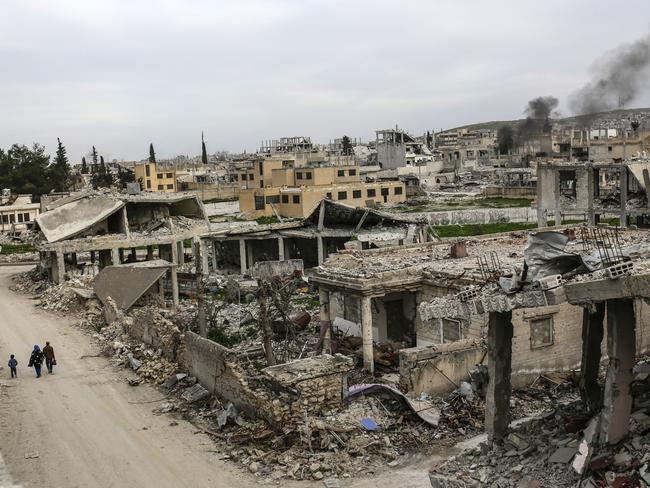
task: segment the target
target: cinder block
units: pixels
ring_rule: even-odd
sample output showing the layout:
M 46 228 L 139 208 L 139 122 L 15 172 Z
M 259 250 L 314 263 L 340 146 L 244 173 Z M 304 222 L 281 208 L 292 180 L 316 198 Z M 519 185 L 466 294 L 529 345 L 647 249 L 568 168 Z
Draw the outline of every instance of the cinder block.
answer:
M 605 269 L 608 278 L 613 279 L 619 278 L 619 277 L 631 274 L 633 268 L 633 264 L 630 260 L 625 262 L 622 262 L 615 265 L 609 267 Z

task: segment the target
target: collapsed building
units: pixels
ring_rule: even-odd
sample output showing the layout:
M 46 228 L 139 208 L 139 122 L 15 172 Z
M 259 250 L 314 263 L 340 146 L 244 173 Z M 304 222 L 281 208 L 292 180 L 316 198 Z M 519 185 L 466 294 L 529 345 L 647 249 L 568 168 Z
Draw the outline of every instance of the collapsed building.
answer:
M 311 268 L 322 264 L 328 255 L 347 248 L 365 249 L 425 242 L 432 238 L 427 222 L 421 219 L 409 219 L 369 208 L 357 208 L 323 198 L 307 217 L 298 221 L 276 223 L 263 226 L 248 226 L 205 233 L 201 237 L 203 269 L 221 273 L 229 271 L 244 274 L 257 263 L 267 261 L 302 260 L 305 268 Z
M 160 259 L 172 264 L 170 274 L 174 304 L 178 304 L 178 288 L 176 266 L 184 263 L 184 241 L 192 239 L 206 231 L 209 225 L 203 204 L 196 195 L 179 193 L 171 194 L 147 194 L 127 195 L 87 191 L 59 199 L 47 206 L 46 211 L 36 218 L 36 229 L 41 233 L 41 240 L 37 245 L 40 256 L 40 267 L 48 276 L 51 281 L 58 283 L 75 274 L 96 274 L 106 266 Z
M 377 357 L 383 360 L 381 343 L 392 343 L 399 356 L 400 380 L 403 385 L 415 394 L 440 394 L 466 378 L 468 371 L 486 355 L 485 339 L 489 328 L 488 313 L 444 313 L 446 304 L 457 303 L 449 298 L 465 296 L 473 287 L 482 286 L 503 269 L 512 271 L 521 268 L 524 255 L 521 251 L 528 237 L 523 232 L 514 234 L 449 243 L 430 243 L 423 245 L 362 251 L 343 251 L 327 260 L 309 279 L 319 287 L 323 320 L 332 322 L 333 336 L 356 336 L 362 338 L 364 368 L 374 372 Z M 543 295 L 531 295 L 526 310 L 515 312 L 512 318 L 516 331 L 512 352 L 512 373 L 514 383 L 521 385 L 543 371 L 564 371 L 579 367 L 581 360 L 581 330 L 574 325 L 581 320 L 582 308 L 572 303 L 548 300 Z M 645 303 L 640 299 L 635 302 L 637 322 L 639 331 L 637 349 L 642 352 L 650 348 L 650 323 L 644 319 Z M 628 231 L 618 236 L 619 242 L 626 241 L 640 249 L 646 242 L 645 234 Z
M 614 218 L 619 220 L 621 226 L 627 226 L 633 223 L 640 227 L 650 227 L 650 209 L 646 191 L 650 184 L 650 162 L 646 160 L 619 163 L 605 162 L 591 162 L 581 163 L 567 162 L 539 163 L 537 170 L 537 202 L 538 226 L 545 226 L 549 218 L 553 218 L 557 226 L 564 220 L 583 220 L 592 225 L 606 218 Z

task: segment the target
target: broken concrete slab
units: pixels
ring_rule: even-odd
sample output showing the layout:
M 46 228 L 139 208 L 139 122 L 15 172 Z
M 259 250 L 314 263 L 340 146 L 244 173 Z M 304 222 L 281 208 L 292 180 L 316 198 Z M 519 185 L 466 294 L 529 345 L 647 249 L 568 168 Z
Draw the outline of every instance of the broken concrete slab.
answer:
M 156 260 L 139 263 L 134 263 L 104 267 L 96 277 L 93 284 L 95 292 L 102 303 L 106 304 L 108 297 L 112 298 L 119 309 L 125 311 L 129 309 L 137 300 L 156 285 L 159 279 L 172 268 L 172 264 L 163 260 Z
M 183 392 L 181 396 L 182 399 L 189 403 L 196 403 L 203 400 L 207 399 L 210 395 L 209 391 L 204 388 L 198 383 L 197 383 Z
M 578 449 L 570 447 L 559 447 L 549 458 L 549 463 L 569 464 L 574 457 L 578 450 Z
M 131 368 L 135 371 L 136 371 L 142 366 L 142 362 L 135 358 L 132 353 L 129 352 L 127 355 L 128 361 Z

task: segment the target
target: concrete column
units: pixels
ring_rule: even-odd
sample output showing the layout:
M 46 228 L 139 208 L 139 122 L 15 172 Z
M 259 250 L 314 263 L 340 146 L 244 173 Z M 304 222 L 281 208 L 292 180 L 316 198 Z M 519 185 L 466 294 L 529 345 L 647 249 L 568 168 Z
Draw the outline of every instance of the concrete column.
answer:
M 113 265 L 117 265 L 121 263 L 120 249 L 114 248 L 112 249 L 111 250 L 111 260 Z
M 562 220 L 561 211 L 561 196 L 560 171 L 554 171 L 554 178 L 555 186 L 554 199 L 555 197 L 554 206 L 554 215 L 555 225 L 561 225 Z
M 153 250 L 153 246 L 147 246 L 147 253 L 146 260 L 149 261 L 153 260 L 154 256 Z
M 281 261 L 285 260 L 284 240 L 282 236 L 281 236 L 277 238 L 278 242 L 278 259 Z
M 163 304 L 165 304 L 165 292 L 164 290 L 163 277 L 159 278 L 158 283 L 160 299 Z
M 371 307 L 372 299 L 371 297 L 363 296 L 361 299 L 361 321 L 362 333 L 363 355 L 364 368 L 371 373 L 374 373 L 374 353 L 373 344 L 372 321 L 372 311 Z
M 137 260 L 137 249 L 135 248 L 131 248 L 131 252 L 130 254 L 131 258 L 129 259 L 133 262 L 136 262 Z
M 247 262 L 248 264 L 248 268 L 251 268 L 255 263 L 254 257 L 253 246 L 251 242 L 249 241 L 245 241 L 246 255 Z
M 324 260 L 324 245 L 322 236 L 319 235 L 316 237 L 317 241 L 318 265 L 319 265 L 323 264 Z
M 241 238 L 240 237 L 239 242 L 240 260 L 241 274 L 245 274 L 247 267 L 246 245 L 245 239 Z
M 584 307 L 583 312 L 582 335 L 582 349 L 581 372 L 579 387 L 582 399 L 588 411 L 593 412 L 599 409 L 601 404 L 601 389 L 598 383 L 598 376 L 601 357 L 601 345 L 603 338 L 603 326 L 605 310 L 605 302 L 596 302 L 593 308 Z
M 200 255 L 202 268 L 202 272 L 208 276 L 210 272 L 209 263 L 208 247 L 203 239 L 198 239 L 199 244 L 200 248 Z M 195 262 L 195 267 L 197 264 Z
M 172 300 L 173 300 L 173 309 L 176 310 L 178 306 L 179 302 L 179 293 L 177 273 L 178 251 L 178 246 L 176 241 L 171 244 L 171 261 L 173 265 L 171 269 Z
M 501 441 L 506 434 L 510 420 L 511 370 L 513 328 L 512 319 L 512 312 L 490 312 L 488 326 L 488 365 L 489 379 L 486 397 L 485 426 L 490 442 Z
M 57 278 L 56 283 L 63 283 L 65 280 L 65 253 L 58 251 L 60 252 L 56 252 L 57 272 Z
M 122 248 L 120 248 L 119 251 L 119 261 L 120 263 L 124 263 L 125 261 L 124 253 L 124 249 Z
M 620 227 L 627 227 L 627 212 L 626 205 L 627 207 L 628 179 L 628 174 L 627 167 L 623 166 L 620 170 L 620 198 L 621 202 L 620 209 Z
M 112 252 L 109 250 L 99 250 L 99 268 L 100 270 L 107 266 L 111 265 L 112 263 Z
M 219 256 L 218 249 L 218 245 L 217 241 L 213 241 L 212 244 L 212 264 L 214 273 L 218 273 L 218 254 Z
M 601 426 L 602 440 L 610 444 L 616 444 L 628 434 L 632 400 L 630 392 L 630 385 L 633 379 L 632 370 L 634 366 L 636 349 L 634 299 L 613 299 L 607 301 L 607 343 L 609 362 L 606 376 Z
M 329 300 L 329 291 L 322 286 L 319 287 L 320 317 L 321 327 L 326 327 L 323 344 L 323 354 L 332 354 L 332 349 L 331 345 L 332 339 L 332 335 Z
M 181 239 L 179 242 L 178 240 L 176 244 L 177 248 L 177 258 L 176 262 L 179 266 L 184 264 L 184 243 Z
M 595 190 L 594 173 L 593 166 L 589 165 L 587 168 L 587 217 L 588 225 L 593 226 L 595 225 L 595 213 L 594 208 Z

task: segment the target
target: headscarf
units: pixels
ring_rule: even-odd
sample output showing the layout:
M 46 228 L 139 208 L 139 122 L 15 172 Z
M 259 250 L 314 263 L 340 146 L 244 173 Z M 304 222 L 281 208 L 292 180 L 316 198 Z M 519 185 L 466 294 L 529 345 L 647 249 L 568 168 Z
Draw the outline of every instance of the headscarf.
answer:
M 40 347 L 38 345 L 34 345 L 34 352 L 40 352 Z

